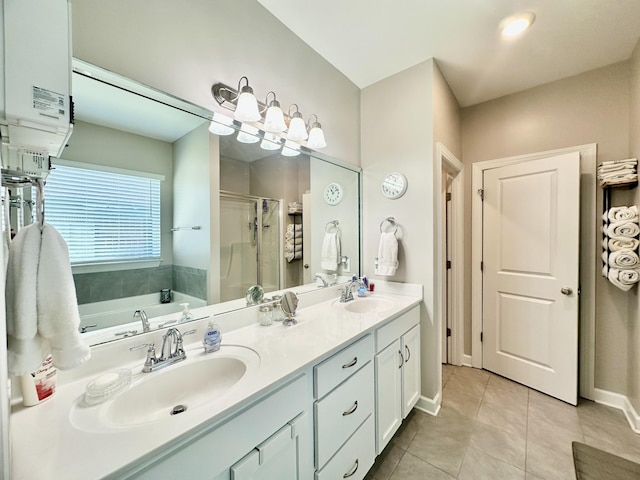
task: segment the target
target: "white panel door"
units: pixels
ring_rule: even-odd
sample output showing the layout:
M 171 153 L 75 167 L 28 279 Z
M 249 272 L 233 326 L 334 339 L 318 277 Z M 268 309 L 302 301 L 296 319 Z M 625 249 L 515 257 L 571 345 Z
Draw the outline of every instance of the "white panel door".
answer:
M 376 388 L 376 454 L 380 454 L 402 423 L 402 368 L 403 362 L 400 338 L 395 341 L 375 356 Z
M 418 324 L 402 336 L 402 352 L 404 360 L 402 379 L 402 417 L 406 418 L 419 399 L 421 389 L 420 368 L 420 326 Z
M 483 278 L 483 362 L 484 368 L 572 404 L 577 404 L 578 352 L 579 225 L 579 153 L 563 155 L 489 170 L 484 173 Z

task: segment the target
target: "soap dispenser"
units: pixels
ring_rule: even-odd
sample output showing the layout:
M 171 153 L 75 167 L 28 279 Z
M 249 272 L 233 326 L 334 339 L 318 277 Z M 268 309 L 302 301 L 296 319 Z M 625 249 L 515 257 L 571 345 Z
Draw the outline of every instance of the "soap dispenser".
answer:
M 193 319 L 193 317 L 189 309 L 189 303 L 181 303 L 183 304 L 179 304 L 183 307 L 183 309 L 182 313 L 178 321 L 178 323 L 182 323 Z

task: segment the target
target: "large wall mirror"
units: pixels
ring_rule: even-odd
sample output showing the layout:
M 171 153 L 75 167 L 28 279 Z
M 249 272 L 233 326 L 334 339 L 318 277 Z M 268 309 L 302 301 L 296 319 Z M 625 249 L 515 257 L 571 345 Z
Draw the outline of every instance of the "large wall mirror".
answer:
M 268 293 L 306 285 L 311 290 L 323 285 L 317 274 L 330 284 L 360 273 L 360 169 L 305 149 L 287 151 L 243 130 L 237 121 L 226 131 L 211 127 L 212 112 L 86 63 L 74 59 L 73 96 L 75 107 L 74 132 L 60 159 L 52 159 L 53 167 L 45 188 L 47 220 L 57 228 L 68 242 L 84 332 L 91 344 L 142 333 L 141 323 L 133 318 L 136 310 L 144 309 L 148 318 L 172 314 L 178 322 L 184 310 L 218 303 L 222 312 L 245 306 L 245 295 L 250 286 L 258 284 Z M 337 234 L 341 249 L 336 266 L 327 261 L 327 246 Z M 325 193 L 330 184 L 340 185 L 341 201 L 327 200 Z M 95 335 L 98 328 L 109 335 Z

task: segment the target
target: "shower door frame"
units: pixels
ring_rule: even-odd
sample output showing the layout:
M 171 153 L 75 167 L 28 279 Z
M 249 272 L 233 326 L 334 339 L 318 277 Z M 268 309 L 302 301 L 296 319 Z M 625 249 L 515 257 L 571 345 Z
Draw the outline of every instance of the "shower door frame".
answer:
M 218 193 L 221 201 L 224 197 L 234 200 L 247 200 L 259 202 L 256 208 L 261 208 L 262 200 L 278 202 L 278 272 L 278 281 L 277 290 L 282 290 L 285 275 L 284 252 L 284 226 L 283 199 L 277 199 L 268 197 L 245 194 L 222 190 Z M 257 219 L 256 234 L 256 242 L 257 256 L 256 260 L 257 266 L 257 283 L 261 286 L 262 278 L 262 273 L 261 268 L 263 258 L 262 247 L 263 226 L 262 215 L 256 214 Z

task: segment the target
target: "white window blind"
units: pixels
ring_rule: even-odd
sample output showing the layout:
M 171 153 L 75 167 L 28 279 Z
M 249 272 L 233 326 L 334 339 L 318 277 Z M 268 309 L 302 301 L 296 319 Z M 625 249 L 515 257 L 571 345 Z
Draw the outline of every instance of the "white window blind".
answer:
M 84 264 L 123 262 L 160 259 L 160 178 L 156 176 L 145 176 L 135 171 L 131 174 L 77 167 L 58 163 L 47 178 L 45 189 L 45 220 L 56 228 L 68 244 L 71 263 L 75 265 Z

